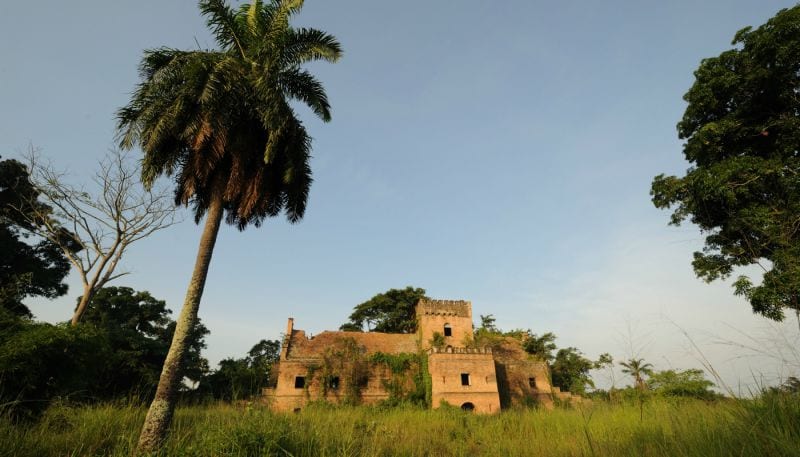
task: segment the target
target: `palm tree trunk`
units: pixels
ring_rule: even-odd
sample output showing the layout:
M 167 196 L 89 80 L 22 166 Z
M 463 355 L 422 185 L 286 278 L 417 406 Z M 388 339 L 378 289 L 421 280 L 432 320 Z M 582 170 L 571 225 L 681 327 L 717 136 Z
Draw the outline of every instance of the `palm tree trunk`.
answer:
M 159 450 L 166 438 L 174 411 L 177 389 L 182 379 L 182 365 L 188 348 L 187 343 L 188 337 L 195 324 L 207 274 L 223 213 L 222 195 L 216 195 L 210 204 L 205 225 L 201 238 L 193 273 L 177 323 L 172 342 L 163 367 L 155 397 L 150 406 L 139 438 L 136 454 L 149 454 Z

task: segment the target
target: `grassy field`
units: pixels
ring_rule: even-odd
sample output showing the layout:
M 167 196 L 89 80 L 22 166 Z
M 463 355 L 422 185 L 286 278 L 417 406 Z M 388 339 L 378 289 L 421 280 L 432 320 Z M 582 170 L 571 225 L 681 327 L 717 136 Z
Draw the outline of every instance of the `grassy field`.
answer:
M 732 400 L 719 402 L 650 400 L 640 411 L 639 405 L 598 403 L 581 409 L 533 410 L 508 411 L 494 416 L 476 416 L 457 410 L 430 411 L 411 408 L 387 409 L 360 407 L 311 407 L 298 414 L 276 414 L 262 408 L 239 408 L 223 404 L 179 409 L 164 455 L 185 456 L 452 456 L 591 456 L 800 456 L 800 399 L 796 396 L 771 395 L 754 400 Z M 144 407 L 106 405 L 80 408 L 54 406 L 35 424 L 0 423 L 0 456 L 37 456 L 129 455 L 144 417 Z

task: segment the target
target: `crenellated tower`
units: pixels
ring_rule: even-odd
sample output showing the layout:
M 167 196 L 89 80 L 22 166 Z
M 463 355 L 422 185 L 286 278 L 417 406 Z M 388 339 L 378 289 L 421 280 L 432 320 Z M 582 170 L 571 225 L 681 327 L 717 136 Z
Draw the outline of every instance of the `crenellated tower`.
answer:
M 416 313 L 421 346 L 424 349 L 430 348 L 432 339 L 437 332 L 444 337 L 445 345 L 455 348 L 465 346 L 465 342 L 473 337 L 473 327 L 471 307 L 471 302 L 463 300 L 444 300 L 422 299 L 416 304 Z

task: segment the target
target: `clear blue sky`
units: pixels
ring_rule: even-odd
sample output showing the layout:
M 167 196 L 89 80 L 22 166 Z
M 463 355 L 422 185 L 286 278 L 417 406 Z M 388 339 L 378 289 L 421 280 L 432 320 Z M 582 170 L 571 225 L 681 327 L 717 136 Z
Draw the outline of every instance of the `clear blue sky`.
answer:
M 622 358 L 636 351 L 660 368 L 699 367 L 698 354 L 678 327 L 685 330 L 733 388 L 789 375 L 800 365 L 796 352 L 788 365 L 720 340 L 764 348 L 782 332 L 797 343 L 796 321 L 776 326 L 752 314 L 747 303 L 733 296 L 729 284 L 706 285 L 693 277 L 689 261 L 703 241 L 695 227 L 667 227 L 668 213 L 654 209 L 647 194 L 654 174 L 680 174 L 686 169 L 675 127 L 686 105 L 682 100 L 700 60 L 725 51 L 738 28 L 761 24 L 792 0 L 544 2 L 538 1 L 414 1 L 398 2 L 309 0 L 294 24 L 315 26 L 338 36 L 346 53 L 340 63 L 311 66 L 326 86 L 333 108 L 333 122 L 324 125 L 302 110 L 314 140 L 314 182 L 306 218 L 295 226 L 279 218 L 243 233 L 225 226 L 219 238 L 199 315 L 210 329 L 207 355 L 213 363 L 226 356 L 240 356 L 261 338 L 278 338 L 288 316 L 295 316 L 297 326 L 314 333 L 339 327 L 355 305 L 390 287 L 424 286 L 432 297 L 473 300 L 474 315 L 494 313 L 501 328 L 521 327 L 557 333 L 559 345 L 580 347 L 590 357 L 606 351 Z M 80 181 L 88 178 L 98 160 L 113 143 L 115 110 L 125 104 L 137 80 L 136 68 L 144 48 L 167 46 L 187 49 L 214 45 L 193 1 L 142 0 L 125 2 L 82 1 L 0 2 L 0 155 L 14 158 L 31 143 Z M 123 266 L 134 273 L 117 283 L 152 292 L 176 311 L 181 305 L 201 230 L 188 220 L 134 247 Z M 53 322 L 67 319 L 79 289 L 74 276 L 69 298 L 33 303 L 38 318 Z

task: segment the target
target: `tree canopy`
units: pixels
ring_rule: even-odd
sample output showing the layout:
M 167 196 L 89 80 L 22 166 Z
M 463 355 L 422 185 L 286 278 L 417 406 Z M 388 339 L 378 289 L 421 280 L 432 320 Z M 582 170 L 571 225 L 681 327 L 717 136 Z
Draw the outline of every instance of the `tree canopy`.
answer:
M 63 281 L 69 272 L 70 264 L 57 244 L 47 239 L 31 239 L 33 219 L 25 216 L 32 214 L 49 214 L 53 209 L 39 201 L 39 191 L 30 184 L 29 170 L 23 164 L 15 160 L 1 160 L 0 165 L 0 306 L 17 315 L 32 317 L 30 311 L 22 302 L 27 296 L 41 296 L 54 299 L 67 293 L 67 286 Z
M 800 5 L 779 12 L 765 24 L 755 29 L 748 27 L 737 32 L 732 43 L 735 47 L 715 57 L 704 59 L 695 73 L 696 80 L 684 97 L 688 105 L 682 119 L 677 125 L 679 137 L 684 140 L 683 154 L 691 166 L 683 177 L 659 175 L 653 180 L 651 192 L 654 205 L 661 209 L 674 208 L 670 224 L 678 225 L 688 219 L 699 227 L 706 236 L 703 251 L 694 253 L 693 267 L 697 276 L 708 282 L 729 277 L 737 266 L 760 265 L 765 273 L 759 285 L 742 275 L 734 282 L 735 294 L 746 297 L 755 312 L 776 320 L 782 320 L 787 309 L 800 313 L 800 136 L 800 13 Z
M 647 386 L 644 379 L 645 375 L 649 376 L 653 374 L 653 365 L 644 361 L 642 358 L 632 358 L 625 361 L 621 361 L 619 364 L 623 367 L 622 372 L 629 375 L 634 378 L 634 386 L 641 390 L 645 390 Z
M 597 367 L 597 364 L 584 356 L 582 352 L 573 347 L 559 349 L 550 366 L 553 384 L 576 394 L 582 395 L 586 393 L 587 386 L 594 387 L 594 383 L 589 373 L 593 369 Z
M 366 325 L 368 331 L 372 331 L 388 333 L 414 333 L 417 327 L 415 306 L 420 299 L 426 298 L 425 289 L 409 286 L 404 289 L 392 289 L 374 296 L 370 299 L 356 306 L 347 323 L 343 324 L 339 329 L 350 331 L 363 331 Z
M 0 402 L 6 404 L 13 415 L 30 415 L 43 410 L 51 399 L 58 397 L 65 399 L 83 401 L 141 398 L 145 399 L 153 395 L 158 380 L 160 369 L 168 350 L 175 326 L 165 302 L 157 299 L 147 292 L 138 292 L 126 287 L 102 288 L 94 295 L 80 324 L 76 326 L 42 323 L 16 317 L 7 312 L 0 312 L 0 377 L 3 387 L 0 391 Z M 193 381 L 198 381 L 208 373 L 208 363 L 199 353 L 205 346 L 204 337 L 209 331 L 199 322 L 190 334 L 186 376 Z
M 720 395 L 710 389 L 715 384 L 705 378 L 703 370 L 697 369 L 688 369 L 686 370 L 668 370 L 652 372 L 647 382 L 647 386 L 656 393 L 661 395 L 675 397 L 688 397 L 709 400 L 717 398 Z
M 554 357 L 553 352 L 557 347 L 555 343 L 556 337 L 552 332 L 547 332 L 540 336 L 536 334 L 532 334 L 524 341 L 523 346 L 524 350 L 528 353 L 536 356 L 549 363 L 553 361 Z
M 259 394 L 262 388 L 274 382 L 271 376 L 273 365 L 278 361 L 281 345 L 279 340 L 261 340 L 250 349 L 247 356 L 243 358 L 227 358 L 220 361 L 218 369 L 211 373 L 203 379 L 201 388 L 209 390 L 212 396 L 217 399 L 232 400 L 251 397 Z
M 107 335 L 112 352 L 105 364 L 110 367 L 109 388 L 117 393 L 138 390 L 145 394 L 151 394 L 157 383 L 160 371 L 174 333 L 176 323 L 170 317 L 171 311 L 166 306 L 165 301 L 156 299 L 147 291 L 138 292 L 128 287 L 108 287 L 99 290 L 92 298 L 82 321 L 86 325 L 95 326 Z M 198 383 L 208 370 L 208 362 L 200 353 L 206 346 L 204 339 L 209 332 L 199 319 L 190 334 L 183 375 L 191 381 Z

